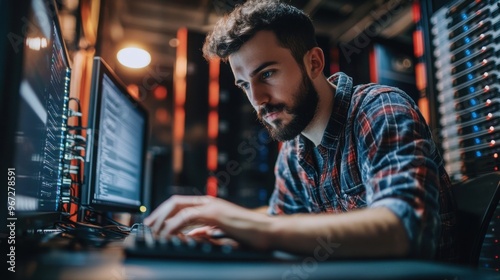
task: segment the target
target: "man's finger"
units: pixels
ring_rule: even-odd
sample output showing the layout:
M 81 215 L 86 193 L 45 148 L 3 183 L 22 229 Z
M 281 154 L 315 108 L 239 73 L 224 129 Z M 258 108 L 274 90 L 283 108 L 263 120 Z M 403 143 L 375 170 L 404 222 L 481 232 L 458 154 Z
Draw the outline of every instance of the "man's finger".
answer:
M 162 237 L 166 237 L 173 234 L 178 232 L 184 227 L 188 225 L 193 223 L 200 222 L 203 213 L 199 207 L 188 207 L 181 210 L 175 215 L 165 221 L 165 227 L 161 230 L 159 235 Z
M 149 216 L 144 219 L 144 223 L 152 228 L 154 232 L 158 232 L 162 230 L 163 226 L 165 225 L 164 221 L 172 217 L 184 208 L 189 207 L 200 205 L 208 202 L 208 199 L 203 196 L 183 196 L 175 195 L 170 198 L 164 202 L 152 212 Z

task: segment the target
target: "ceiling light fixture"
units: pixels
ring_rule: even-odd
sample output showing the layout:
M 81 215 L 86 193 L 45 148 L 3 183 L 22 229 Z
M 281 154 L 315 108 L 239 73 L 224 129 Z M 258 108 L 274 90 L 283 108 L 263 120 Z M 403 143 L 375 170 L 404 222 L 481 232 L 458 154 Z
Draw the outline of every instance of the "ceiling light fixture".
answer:
M 145 50 L 140 48 L 134 47 L 127 47 L 129 48 L 124 48 L 120 50 L 117 54 L 117 58 L 120 63 L 125 66 L 132 68 L 142 68 L 148 66 L 151 61 L 151 55 Z

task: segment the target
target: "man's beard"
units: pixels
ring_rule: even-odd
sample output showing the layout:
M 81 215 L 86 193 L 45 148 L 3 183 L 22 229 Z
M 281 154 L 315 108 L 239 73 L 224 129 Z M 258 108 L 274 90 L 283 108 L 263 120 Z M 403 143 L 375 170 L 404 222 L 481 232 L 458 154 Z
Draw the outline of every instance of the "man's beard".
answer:
M 292 103 L 291 108 L 282 103 L 278 104 L 267 104 L 257 112 L 258 117 L 259 119 L 269 131 L 272 138 L 278 141 L 287 141 L 293 139 L 303 131 L 312 120 L 317 110 L 319 98 L 316 90 L 307 74 L 303 73 L 302 82 Z M 278 119 L 274 121 L 274 127 L 265 121 L 263 118 L 266 114 L 273 112 L 278 112 L 283 111 L 293 116 L 289 124 L 283 124 L 282 120 Z

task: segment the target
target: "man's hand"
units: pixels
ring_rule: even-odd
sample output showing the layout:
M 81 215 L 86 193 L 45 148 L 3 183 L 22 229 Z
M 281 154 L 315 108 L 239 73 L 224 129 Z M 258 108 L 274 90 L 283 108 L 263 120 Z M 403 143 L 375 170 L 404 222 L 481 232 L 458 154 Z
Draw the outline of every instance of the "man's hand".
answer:
M 277 217 L 273 217 L 242 207 L 221 199 L 209 196 L 174 196 L 164 202 L 145 219 L 144 223 L 152 228 L 155 232 L 164 237 L 178 233 L 187 226 L 195 224 L 202 224 L 220 229 L 228 237 L 240 243 L 259 249 L 277 249 L 299 254 L 314 255 L 320 250 L 327 250 L 329 257 L 367 257 L 404 256 L 408 254 L 409 244 L 405 230 L 399 218 L 390 210 L 384 207 L 363 209 L 341 214 L 300 214 Z M 197 234 L 201 234 L 204 229 L 200 229 Z
M 269 235 L 264 233 L 269 227 L 270 217 L 236 205 L 225 200 L 210 196 L 178 196 L 176 195 L 165 201 L 148 216 L 143 222 L 152 228 L 155 233 L 162 237 L 178 233 L 187 226 L 194 224 L 203 224 L 212 227 L 218 228 L 228 236 L 233 238 L 237 241 L 260 249 L 267 249 L 269 245 L 265 237 Z

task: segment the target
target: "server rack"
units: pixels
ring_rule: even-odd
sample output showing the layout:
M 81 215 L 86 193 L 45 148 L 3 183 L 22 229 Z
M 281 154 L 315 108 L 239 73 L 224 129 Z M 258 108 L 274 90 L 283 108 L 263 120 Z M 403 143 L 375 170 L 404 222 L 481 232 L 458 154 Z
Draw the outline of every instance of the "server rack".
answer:
M 438 137 L 446 164 L 446 168 L 453 181 L 458 182 L 492 172 L 498 172 L 500 165 L 500 6 L 499 0 L 472 0 L 447 2 L 436 0 L 421 1 L 423 22 L 419 23 L 424 31 L 424 45 L 427 52 L 425 57 L 427 85 L 426 91 L 431 101 L 431 127 L 439 133 Z M 500 271 L 500 205 L 497 205 L 483 241 L 478 263 L 479 268 Z
M 499 154 L 500 143 L 500 19 L 498 1 L 489 1 L 469 0 L 467 1 L 457 1 L 442 7 L 434 12 L 430 18 L 433 69 L 431 71 L 435 79 L 436 101 L 438 105 L 436 116 L 439 122 L 442 145 L 447 170 L 454 180 L 460 180 L 499 170 L 500 162 Z

